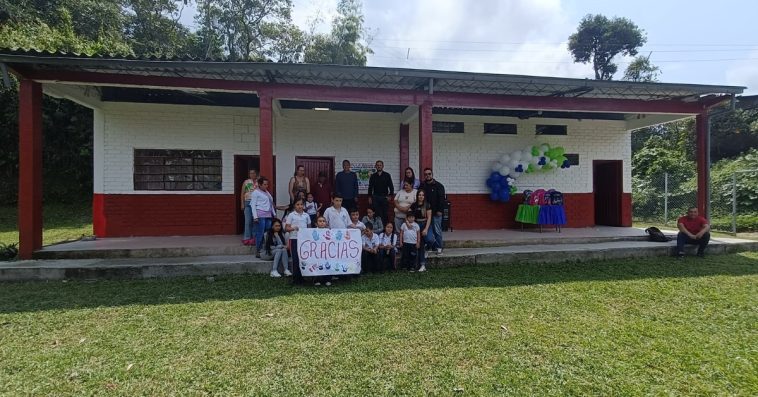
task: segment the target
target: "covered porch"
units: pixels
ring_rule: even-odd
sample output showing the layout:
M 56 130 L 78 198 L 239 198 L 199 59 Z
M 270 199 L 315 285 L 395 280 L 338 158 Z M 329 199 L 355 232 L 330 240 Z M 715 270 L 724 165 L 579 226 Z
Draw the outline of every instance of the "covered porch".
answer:
M 433 114 L 458 115 L 482 115 L 522 119 L 537 118 L 561 118 L 573 120 L 616 120 L 629 130 L 688 117 L 696 117 L 698 172 L 698 208 L 707 215 L 708 159 L 708 111 L 741 92 L 742 87 L 596 81 L 591 80 L 400 69 L 319 65 L 93 58 L 64 54 L 6 51 L 0 54 L 0 61 L 20 79 L 19 106 L 19 212 L 20 258 L 29 259 L 42 248 L 42 217 L 41 102 L 43 93 L 72 100 L 94 109 L 101 107 L 104 102 L 121 100 L 156 103 L 156 93 L 170 93 L 175 100 L 217 101 L 219 106 L 242 105 L 257 112 L 257 145 L 260 174 L 276 180 L 276 175 L 287 175 L 276 167 L 275 152 L 276 124 L 288 110 L 324 108 L 335 111 L 370 111 L 397 114 L 397 171 L 411 165 L 418 170 L 434 167 L 436 148 L 432 118 Z M 95 234 L 107 229 L 109 220 L 104 208 L 107 198 L 99 196 L 96 188 L 93 204 Z M 219 200 L 233 202 L 234 188 L 216 196 Z M 411 130 L 417 126 L 417 142 L 411 142 Z M 95 158 L 95 174 L 101 171 Z

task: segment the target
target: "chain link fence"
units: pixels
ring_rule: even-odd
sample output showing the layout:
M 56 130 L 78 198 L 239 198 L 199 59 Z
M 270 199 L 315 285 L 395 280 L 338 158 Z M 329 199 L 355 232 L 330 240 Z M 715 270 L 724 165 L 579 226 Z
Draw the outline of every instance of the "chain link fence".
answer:
M 634 222 L 658 225 L 675 228 L 677 219 L 686 213 L 687 209 L 697 205 L 697 175 L 693 172 L 689 174 L 675 174 L 663 173 L 647 179 L 633 178 L 633 188 L 632 197 Z M 740 170 L 732 173 L 731 180 L 716 181 L 711 188 L 710 222 L 714 230 L 733 233 L 758 231 L 758 210 L 755 206 L 755 200 L 758 193 L 745 188 L 744 179 L 758 177 L 758 169 L 754 170 Z

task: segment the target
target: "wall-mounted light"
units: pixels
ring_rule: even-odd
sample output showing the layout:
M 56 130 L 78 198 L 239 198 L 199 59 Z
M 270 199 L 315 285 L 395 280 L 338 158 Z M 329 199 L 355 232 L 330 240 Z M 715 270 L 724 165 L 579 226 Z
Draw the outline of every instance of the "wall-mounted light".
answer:
M 328 111 L 331 109 L 327 107 L 314 107 L 313 110 L 318 111 Z

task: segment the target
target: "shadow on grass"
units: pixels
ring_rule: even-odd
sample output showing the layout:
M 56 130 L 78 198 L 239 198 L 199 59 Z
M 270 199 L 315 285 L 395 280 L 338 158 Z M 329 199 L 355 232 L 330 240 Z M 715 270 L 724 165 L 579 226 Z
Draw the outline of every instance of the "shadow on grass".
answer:
M 351 280 L 340 280 L 331 287 L 293 286 L 285 279 L 272 279 L 265 275 L 233 276 L 216 278 L 215 282 L 209 282 L 204 278 L 190 278 L 118 281 L 95 281 L 0 283 L 0 313 L 24 312 L 133 305 L 149 305 L 246 299 L 257 300 L 293 295 L 311 295 L 315 299 L 328 295 L 348 293 L 363 293 L 426 289 L 465 288 L 504 288 L 517 286 L 592 281 L 611 281 L 718 276 L 745 276 L 758 274 L 758 253 L 710 256 L 706 259 L 690 258 L 679 260 L 672 258 L 656 258 L 585 262 L 587 263 L 482 265 L 440 269 L 434 269 L 424 274 L 399 272 L 377 275 L 367 275 Z

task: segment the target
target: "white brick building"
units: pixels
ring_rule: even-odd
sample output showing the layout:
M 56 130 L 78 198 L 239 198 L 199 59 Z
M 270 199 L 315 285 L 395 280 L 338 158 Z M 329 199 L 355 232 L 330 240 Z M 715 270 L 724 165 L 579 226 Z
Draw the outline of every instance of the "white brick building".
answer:
M 0 61 L 21 78 L 20 104 L 20 223 L 21 257 L 29 257 L 41 244 L 41 197 L 40 100 L 42 93 L 67 98 L 94 109 L 94 223 L 97 236 L 235 234 L 240 228 L 239 188 L 248 168 L 254 167 L 274 182 L 278 203 L 288 202 L 287 183 L 298 162 L 317 163 L 338 171 L 343 158 L 358 163 L 383 160 L 398 189 L 401 170 L 410 165 L 420 177 L 422 168 L 433 167 L 436 179 L 444 184 L 452 207 L 451 226 L 461 229 L 513 227 L 519 194 L 506 203 L 490 201 L 485 181 L 494 161 L 504 154 L 540 143 L 564 147 L 574 163 L 570 168 L 522 175 L 517 181 L 517 188 L 553 188 L 563 192 L 569 228 L 603 224 L 623 226 L 631 225 L 631 129 L 696 116 L 699 176 L 698 206 L 705 207 L 707 191 L 707 126 L 709 109 L 742 92 L 743 87 L 597 81 L 574 79 L 325 65 L 131 60 L 6 51 L 0 53 Z M 506 134 L 485 134 L 485 124 L 509 125 Z M 539 134 L 537 126 L 556 126 L 550 135 Z M 446 132 L 434 132 L 438 122 L 454 126 Z

